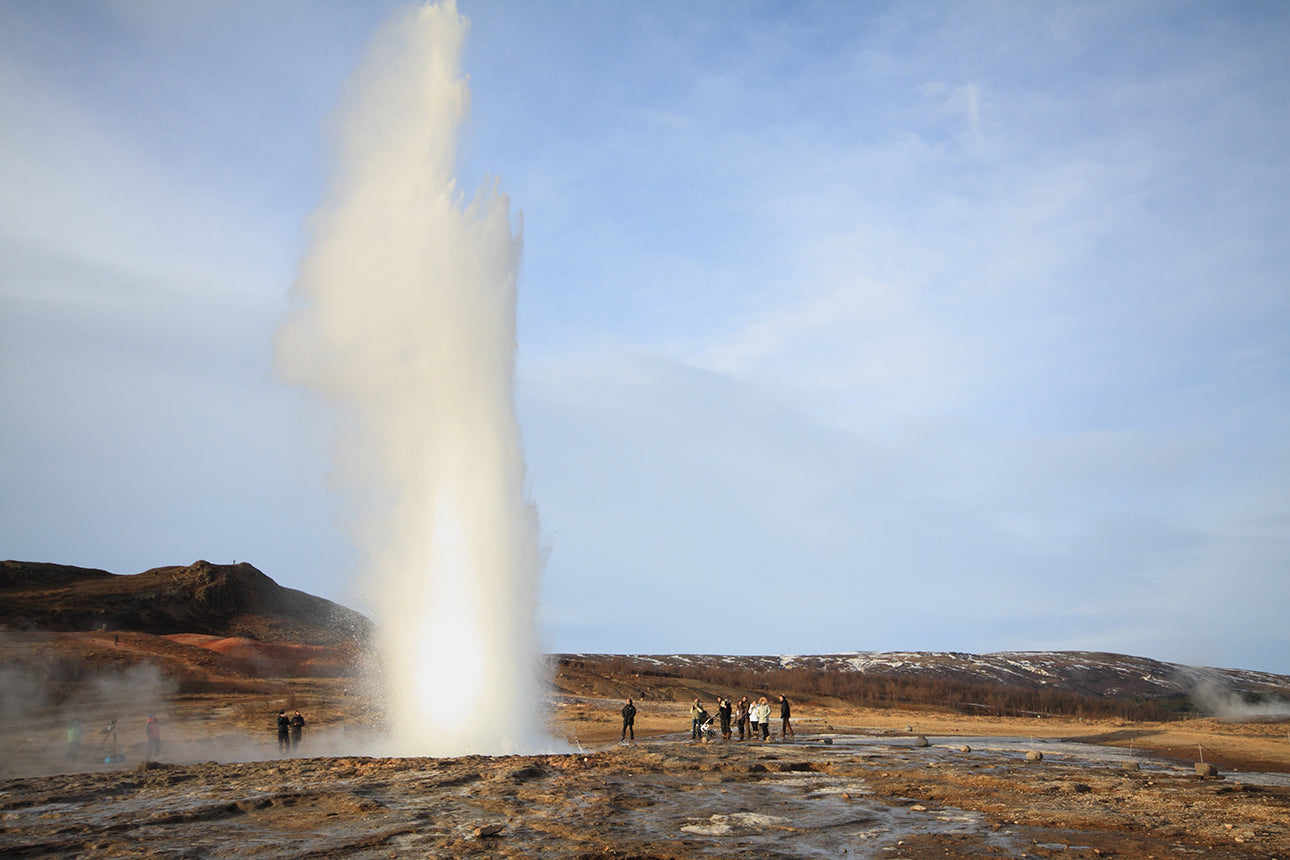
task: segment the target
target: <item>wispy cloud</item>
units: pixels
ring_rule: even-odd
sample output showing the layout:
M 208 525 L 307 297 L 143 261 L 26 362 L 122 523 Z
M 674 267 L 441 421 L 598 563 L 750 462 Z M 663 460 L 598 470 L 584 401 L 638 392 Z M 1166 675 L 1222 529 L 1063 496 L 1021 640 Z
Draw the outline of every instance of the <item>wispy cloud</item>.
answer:
M 1290 132 L 1279 6 L 929 7 L 907 4 L 688 10 L 573 4 L 540 10 L 462 1 L 471 20 L 472 117 L 463 154 L 462 188 L 496 174 L 524 219 L 525 252 L 520 276 L 520 416 L 551 553 L 544 594 L 551 646 L 570 650 L 815 650 L 859 647 L 1095 647 L 1285 671 L 1284 566 L 1290 547 L 1283 487 L 1290 483 Z M 154 4 L 94 7 L 80 23 L 55 4 L 10 4 L 0 42 L 0 212 L 6 400 L 33 418 L 6 432 L 6 542 L 52 559 L 110 565 L 157 549 L 254 546 L 265 566 L 298 570 L 291 547 L 311 546 L 316 565 L 338 584 L 345 578 L 346 550 L 331 521 L 318 433 L 300 404 L 267 382 L 268 336 L 279 318 L 304 234 L 303 215 L 317 202 L 325 114 L 382 8 L 200 6 L 196 23 Z M 88 503 L 63 520 L 76 523 L 83 556 L 54 558 L 68 544 L 58 505 L 75 498 L 78 480 L 141 500 L 97 527 Z M 174 494 L 186 480 L 216 488 L 167 521 L 169 543 L 130 522 L 149 521 L 157 488 Z M 718 589 L 725 624 L 701 602 L 675 599 L 704 582 Z M 243 519 L 238 484 L 267 488 L 273 506 L 257 503 Z M 164 423 L 174 405 L 203 416 L 202 432 Z M 34 510 L 16 501 L 37 488 L 58 485 Z M 247 520 L 282 521 L 290 534 L 274 538 Z M 8 370 L 41 355 L 36 372 Z

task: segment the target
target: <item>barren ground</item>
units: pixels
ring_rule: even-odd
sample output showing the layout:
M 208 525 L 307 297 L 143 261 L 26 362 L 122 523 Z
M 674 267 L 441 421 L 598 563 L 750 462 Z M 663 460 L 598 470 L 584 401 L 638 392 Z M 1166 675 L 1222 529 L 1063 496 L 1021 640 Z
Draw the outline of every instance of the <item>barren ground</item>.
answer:
M 61 716 L 48 708 L 5 721 L 0 756 L 0 855 L 7 857 L 168 858 L 589 857 L 1106 857 L 1290 858 L 1290 777 L 1262 778 L 1248 771 L 1290 772 L 1290 741 L 1287 723 L 1223 723 L 1210 720 L 1149 724 L 1046 719 L 994 719 L 921 711 L 859 710 L 823 701 L 798 703 L 792 741 L 693 743 L 689 738 L 688 689 L 638 691 L 637 743 L 619 744 L 621 699 L 587 695 L 602 691 L 566 678 L 555 701 L 553 733 L 569 740 L 570 754 L 440 759 L 384 759 L 335 754 L 359 741 L 372 716 L 365 698 L 341 680 L 279 680 L 257 692 L 176 696 L 160 714 L 166 730 L 160 763 L 143 764 L 142 712 L 120 714 L 121 764 L 105 765 L 95 731 L 108 714 L 88 711 L 85 748 L 76 767 L 66 765 Z M 279 759 L 271 721 L 279 708 L 300 709 L 310 722 L 296 754 Z M 1192 765 L 1202 756 L 1220 768 L 1220 778 L 1200 778 Z M 1027 761 L 1026 750 L 1044 751 L 1043 761 Z M 1070 747 L 1061 740 L 1080 740 L 1095 747 Z

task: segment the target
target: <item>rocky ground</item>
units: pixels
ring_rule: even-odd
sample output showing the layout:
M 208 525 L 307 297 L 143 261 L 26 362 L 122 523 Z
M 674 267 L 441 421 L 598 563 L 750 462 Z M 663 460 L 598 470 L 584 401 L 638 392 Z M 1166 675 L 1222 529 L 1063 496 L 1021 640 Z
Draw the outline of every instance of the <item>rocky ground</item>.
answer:
M 1143 761 L 1138 771 L 1056 755 L 1034 763 L 1017 753 L 962 751 L 938 744 L 920 750 L 907 741 L 859 745 L 804 738 L 786 743 L 693 743 L 683 739 L 648 740 L 591 752 L 541 756 L 435 759 L 316 758 L 234 764 L 138 765 L 109 773 L 80 773 L 7 781 L 0 804 L 0 853 L 7 857 L 251 857 L 348 858 L 496 856 L 681 858 L 698 856 L 939 858 L 944 857 L 1286 857 L 1290 851 L 1290 790 L 1231 779 L 1201 779 L 1187 769 Z
M 104 765 L 87 745 L 77 767 L 65 764 L 58 728 L 38 719 L 6 724 L 0 792 L 0 857 L 316 858 L 443 857 L 677 858 L 702 856 L 931 858 L 970 857 L 1290 858 L 1290 741 L 1285 724 L 1095 724 L 1055 720 L 1007 721 L 922 712 L 859 711 L 836 705 L 803 706 L 791 741 L 692 743 L 683 702 L 643 700 L 634 744 L 619 744 L 618 700 L 564 694 L 556 700 L 553 732 L 568 740 L 570 753 L 534 756 L 397 759 L 325 754 L 363 741 L 343 730 L 363 723 L 362 700 L 339 681 L 310 680 L 264 695 L 178 696 L 171 701 L 161 763 L 141 763 L 142 737 L 135 725 L 121 744 L 124 763 Z M 300 707 L 311 720 L 297 753 L 279 759 L 271 725 L 279 705 Z M 1200 757 L 1221 763 L 1219 779 L 1198 777 L 1193 763 Z M 1280 777 L 1249 773 L 1252 768 L 1282 771 Z

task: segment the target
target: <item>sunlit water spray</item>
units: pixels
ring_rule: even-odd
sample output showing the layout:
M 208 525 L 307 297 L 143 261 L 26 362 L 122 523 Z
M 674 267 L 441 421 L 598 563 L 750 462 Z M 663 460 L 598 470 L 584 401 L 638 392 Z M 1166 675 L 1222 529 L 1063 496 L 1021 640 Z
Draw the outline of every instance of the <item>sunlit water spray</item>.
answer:
M 541 560 L 536 509 L 524 496 L 525 471 L 513 395 L 516 281 L 522 241 L 509 222 L 509 199 L 491 185 L 465 200 L 454 182 L 457 132 L 468 108 L 469 89 L 459 67 L 467 25 L 451 1 L 401 14 L 378 35 L 339 115 L 337 168 L 326 199 L 311 223 L 313 239 L 294 289 L 292 313 L 278 336 L 278 360 L 283 377 L 321 393 L 340 417 L 337 476 L 355 501 L 357 535 L 374 587 L 393 753 L 408 755 L 527 752 L 547 747 L 538 679 L 539 653 L 535 614 Z

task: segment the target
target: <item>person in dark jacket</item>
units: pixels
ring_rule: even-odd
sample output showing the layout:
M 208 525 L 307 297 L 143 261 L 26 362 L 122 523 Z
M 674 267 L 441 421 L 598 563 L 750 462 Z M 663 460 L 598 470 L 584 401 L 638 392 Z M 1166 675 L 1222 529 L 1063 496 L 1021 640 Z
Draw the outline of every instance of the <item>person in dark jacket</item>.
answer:
M 781 739 L 785 739 L 790 736 L 795 736 L 795 733 L 790 724 L 791 709 L 789 701 L 786 696 L 780 695 L 780 713 L 782 724 Z
M 622 737 L 623 741 L 629 738 L 634 741 L 634 718 L 636 714 L 636 709 L 631 698 L 628 698 L 622 710 L 623 724 Z
M 729 698 L 719 700 L 718 712 L 722 736 L 727 741 L 731 739 L 731 728 L 732 706 Z
M 297 710 L 290 719 L 290 729 L 291 745 L 293 749 L 298 746 L 302 738 L 302 730 L 305 725 L 305 721 L 301 713 Z
M 276 722 L 277 732 L 279 747 L 279 751 L 289 751 L 290 745 L 290 720 L 287 716 L 285 710 L 279 712 Z

